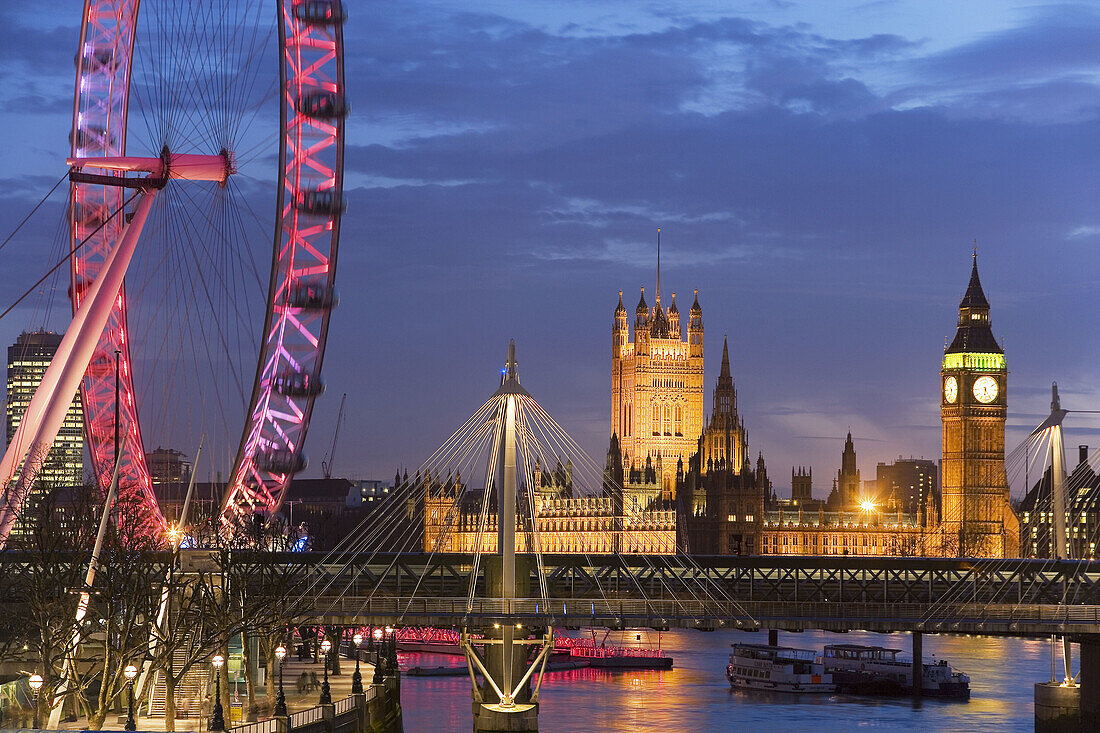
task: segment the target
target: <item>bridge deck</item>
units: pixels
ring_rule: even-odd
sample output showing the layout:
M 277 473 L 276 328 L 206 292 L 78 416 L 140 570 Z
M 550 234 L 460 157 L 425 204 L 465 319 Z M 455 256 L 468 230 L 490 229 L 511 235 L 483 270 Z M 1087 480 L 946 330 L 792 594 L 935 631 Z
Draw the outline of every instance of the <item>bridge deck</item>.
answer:
M 477 598 L 468 609 L 466 599 L 472 557 L 465 555 L 376 555 L 345 558 L 339 563 L 313 565 L 314 586 L 340 590 L 336 593 L 320 593 L 307 598 L 307 613 L 331 623 L 401 623 L 439 626 L 478 625 L 506 622 L 534 624 L 708 628 L 756 628 L 950 632 L 984 634 L 1035 635 L 1100 633 L 1100 563 L 1092 561 L 1000 560 L 949 560 L 934 558 L 782 557 L 709 557 L 544 555 L 549 602 L 534 598 L 519 599 L 506 606 L 485 596 L 483 579 L 478 577 Z M 303 555 L 288 562 L 308 562 Z

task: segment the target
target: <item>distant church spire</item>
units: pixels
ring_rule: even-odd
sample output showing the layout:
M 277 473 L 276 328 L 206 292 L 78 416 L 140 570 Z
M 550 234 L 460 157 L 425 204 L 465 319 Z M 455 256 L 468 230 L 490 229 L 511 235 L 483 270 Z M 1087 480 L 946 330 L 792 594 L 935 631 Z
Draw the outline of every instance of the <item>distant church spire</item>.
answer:
M 720 376 L 719 378 L 720 382 L 725 379 L 731 378 L 730 366 L 729 365 L 728 344 L 726 336 L 724 336 L 723 347 L 723 351 Z

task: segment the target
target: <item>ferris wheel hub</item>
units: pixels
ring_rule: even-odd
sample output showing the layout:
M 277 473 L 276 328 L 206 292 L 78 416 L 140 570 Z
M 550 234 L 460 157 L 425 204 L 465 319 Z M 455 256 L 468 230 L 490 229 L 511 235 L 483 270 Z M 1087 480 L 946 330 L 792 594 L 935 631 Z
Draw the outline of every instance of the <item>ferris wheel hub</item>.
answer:
M 175 153 L 165 150 L 160 157 L 117 156 L 99 157 L 69 157 L 66 162 L 73 169 L 91 168 L 127 172 L 145 172 L 155 178 L 200 181 L 212 181 L 224 185 L 229 176 L 237 172 L 235 157 L 231 152 L 223 149 L 218 155 L 206 155 Z

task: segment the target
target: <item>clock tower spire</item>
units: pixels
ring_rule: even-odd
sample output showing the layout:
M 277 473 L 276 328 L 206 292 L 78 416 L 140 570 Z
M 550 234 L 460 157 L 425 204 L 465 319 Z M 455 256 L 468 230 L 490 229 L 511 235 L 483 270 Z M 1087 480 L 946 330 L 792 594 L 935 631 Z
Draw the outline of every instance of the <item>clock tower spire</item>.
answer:
M 975 251 L 969 285 L 960 303 L 956 335 L 945 350 L 941 367 L 943 554 L 965 557 L 1004 557 L 1017 555 L 1019 550 L 1019 523 L 1010 505 L 1004 462 L 1007 407 L 1007 371 L 1004 353 L 993 335 L 990 322 L 990 306 L 980 282 Z

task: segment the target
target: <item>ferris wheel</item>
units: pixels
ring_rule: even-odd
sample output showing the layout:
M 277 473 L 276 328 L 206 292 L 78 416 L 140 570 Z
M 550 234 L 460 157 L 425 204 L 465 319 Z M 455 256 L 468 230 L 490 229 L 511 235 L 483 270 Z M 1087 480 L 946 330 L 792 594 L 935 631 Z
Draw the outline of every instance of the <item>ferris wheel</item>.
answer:
M 71 138 L 70 281 L 68 290 L 74 318 L 42 386 L 61 396 L 35 395 L 20 430 L 27 465 L 33 464 L 34 446 L 52 442 L 48 424 L 69 402 L 79 383 L 89 452 L 97 482 L 106 490 L 118 463 L 120 495 L 126 486 L 135 525 L 158 535 L 167 528 L 154 491 L 139 419 L 141 358 L 135 358 L 135 342 L 147 343 L 132 332 L 130 321 L 142 299 L 128 295 L 146 286 L 127 267 L 153 228 L 175 235 L 177 252 L 161 258 L 202 275 L 205 295 L 162 297 L 163 320 L 185 318 L 197 301 L 224 302 L 243 295 L 246 266 L 232 263 L 233 252 L 203 261 L 215 241 L 234 249 L 252 244 L 263 230 L 272 239 L 264 305 L 210 318 L 195 339 L 232 359 L 239 350 L 215 330 L 231 320 L 238 331 L 253 331 L 255 368 L 250 390 L 247 375 L 234 377 L 247 410 L 221 508 L 222 521 L 236 524 L 253 515 L 269 517 L 279 509 L 291 478 L 305 466 L 304 442 L 314 403 L 323 390 L 321 370 L 335 294 L 334 283 L 343 199 L 342 195 L 345 101 L 342 27 L 347 15 L 340 0 L 144 0 L 139 24 L 139 0 L 85 0 L 78 51 Z M 253 211 L 251 192 L 267 187 L 274 210 L 273 224 Z M 172 398 L 186 404 L 197 385 L 177 377 Z M 276 133 L 257 134 L 257 120 L 278 117 Z M 20 458 L 5 456 L 6 478 L 14 477 Z M 15 519 L 0 516 L 0 543 Z M 161 351 L 188 351 L 182 343 L 162 346 Z M 221 282 L 222 295 L 212 295 L 207 282 Z M 257 293 L 264 288 L 260 268 L 254 268 Z M 175 372 L 164 366 L 168 383 Z

